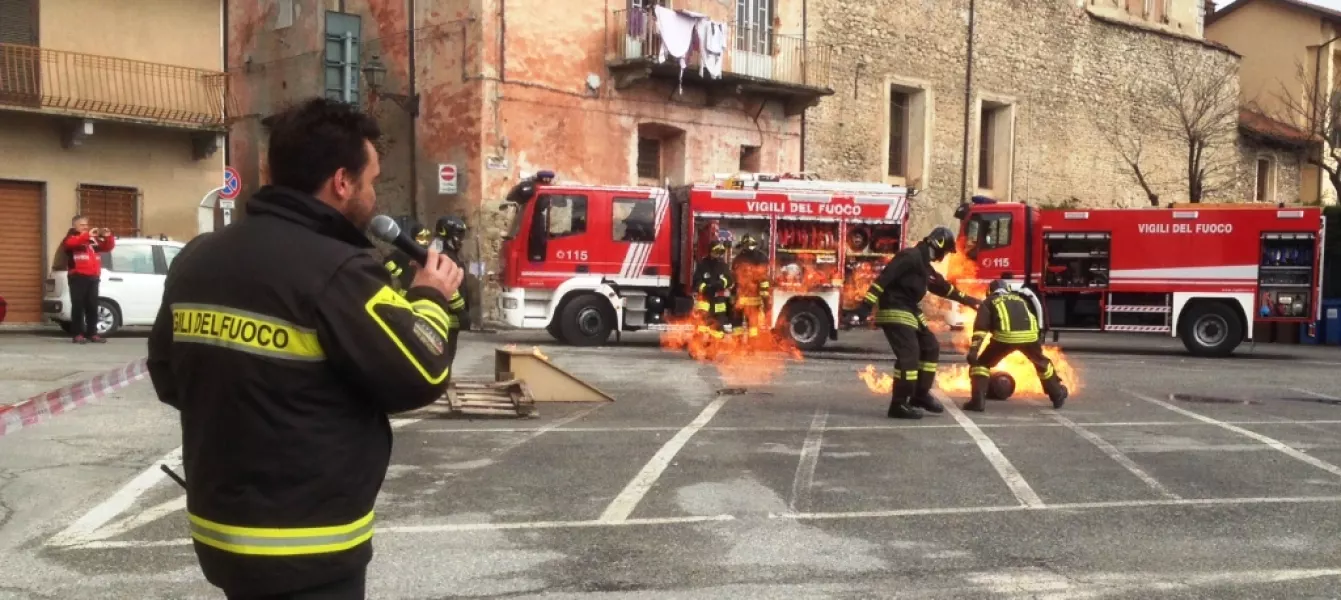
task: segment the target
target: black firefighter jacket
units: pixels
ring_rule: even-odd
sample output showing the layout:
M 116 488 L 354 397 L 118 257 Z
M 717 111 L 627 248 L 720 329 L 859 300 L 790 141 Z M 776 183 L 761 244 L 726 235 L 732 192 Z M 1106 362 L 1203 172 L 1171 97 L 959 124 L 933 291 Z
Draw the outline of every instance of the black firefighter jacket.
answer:
M 211 583 L 235 593 L 270 594 L 353 576 L 370 561 L 374 503 L 388 467 L 392 442 L 389 414 L 429 405 L 445 391 L 453 357 L 448 347 L 447 299 L 433 289 L 413 288 L 404 297 L 392 288 L 390 274 L 369 251 L 373 245 L 346 218 L 314 198 L 285 188 L 264 187 L 246 204 L 247 218 L 227 229 L 193 239 L 173 263 L 149 342 L 148 368 L 158 398 L 180 411 L 189 526 L 203 573 Z
M 918 328 L 927 326 L 919 305 L 928 291 L 938 296 L 976 307 L 977 301 L 961 292 L 945 279 L 931 264 L 930 249 L 924 241 L 899 251 L 885 266 L 867 291 L 864 301 L 867 306 L 877 309 L 875 323 L 880 324 L 895 324 Z

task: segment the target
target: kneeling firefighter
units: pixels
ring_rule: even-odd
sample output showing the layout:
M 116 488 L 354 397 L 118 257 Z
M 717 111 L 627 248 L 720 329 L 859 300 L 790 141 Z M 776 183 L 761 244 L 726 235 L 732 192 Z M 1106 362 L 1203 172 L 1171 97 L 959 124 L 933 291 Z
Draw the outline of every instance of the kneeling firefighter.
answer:
M 982 302 L 959 291 L 932 267 L 932 262 L 939 262 L 955 250 L 955 235 L 947 227 L 937 227 L 914 246 L 900 251 L 888 262 L 868 290 L 863 303 L 856 311 L 855 319 L 864 322 L 875 309 L 875 322 L 883 331 L 896 357 L 896 367 L 891 402 L 886 415 L 891 418 L 920 419 L 923 415 L 915 406 L 934 413 L 943 413 L 944 407 L 929 394 L 934 385 L 939 356 L 939 341 L 930 329 L 919 305 L 928 291 L 941 297 L 976 308 Z
M 971 381 L 971 398 L 963 409 L 981 412 L 986 408 L 985 396 L 992 368 L 1012 353 L 1018 351 L 1024 354 L 1034 366 L 1042 386 L 1052 402 L 1054 409 L 1060 409 L 1068 395 L 1068 390 L 1057 375 L 1053 364 L 1043 353 L 1038 318 L 1031 309 L 1029 301 L 1021 294 L 1010 289 L 1006 281 L 998 279 L 989 283 L 989 298 L 979 309 L 973 327 L 972 342 L 968 357 Z M 991 339 L 984 348 L 983 342 L 990 333 Z
M 768 275 L 768 255 L 758 248 L 758 240 L 751 234 L 742 235 L 740 245 L 742 249 L 736 256 L 732 263 L 732 270 L 736 283 L 737 296 L 735 306 L 737 313 L 736 323 L 740 328 L 739 332 L 745 333 L 749 338 L 758 337 L 760 328 L 768 328 L 765 310 L 770 301 L 771 293 Z
M 730 316 L 730 298 L 735 290 L 735 282 L 730 269 L 726 262 L 726 257 L 732 240 L 729 232 L 724 231 L 719 234 L 710 247 L 709 256 L 699 263 L 693 276 L 694 288 L 698 297 L 695 306 L 695 312 L 699 314 L 699 333 L 708 335 L 716 339 L 722 339 L 725 333 L 731 329 Z

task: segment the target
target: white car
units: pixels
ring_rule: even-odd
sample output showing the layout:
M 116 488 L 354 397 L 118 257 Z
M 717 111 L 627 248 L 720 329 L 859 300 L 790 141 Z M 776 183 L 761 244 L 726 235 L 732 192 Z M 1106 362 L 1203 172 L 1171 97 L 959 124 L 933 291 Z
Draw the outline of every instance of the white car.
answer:
M 97 335 L 106 336 L 126 326 L 151 326 L 156 318 L 164 291 L 164 284 L 168 268 L 185 244 L 164 239 L 144 238 L 117 238 L 112 251 L 100 253 L 103 268 L 99 289 Z M 43 317 L 57 323 L 67 333 L 72 332 L 67 266 L 68 256 L 63 250 L 57 250 L 50 276 L 46 279 L 43 306 Z

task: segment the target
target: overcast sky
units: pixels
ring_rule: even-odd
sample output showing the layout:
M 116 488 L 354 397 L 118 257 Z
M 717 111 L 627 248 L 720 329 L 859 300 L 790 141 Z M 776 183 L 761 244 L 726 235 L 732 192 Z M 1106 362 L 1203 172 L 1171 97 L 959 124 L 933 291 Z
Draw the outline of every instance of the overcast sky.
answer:
M 1303 0 L 1305 1 L 1320 6 L 1333 9 L 1341 10 L 1341 0 Z M 1234 0 L 1216 0 L 1217 9 L 1232 3 Z

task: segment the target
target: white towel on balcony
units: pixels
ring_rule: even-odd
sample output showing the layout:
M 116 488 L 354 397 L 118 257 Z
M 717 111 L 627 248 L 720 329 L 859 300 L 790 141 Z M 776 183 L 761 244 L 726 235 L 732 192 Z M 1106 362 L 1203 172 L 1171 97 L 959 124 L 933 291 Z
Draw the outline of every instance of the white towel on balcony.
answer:
M 680 80 L 687 65 L 687 55 L 694 39 L 696 26 L 703 19 L 693 13 L 688 14 L 661 6 L 655 6 L 654 11 L 661 40 L 661 47 L 658 58 L 658 62 L 664 62 L 668 54 L 678 60 L 680 65 Z
M 722 74 L 726 35 L 725 30 L 725 23 L 704 19 L 699 21 L 696 30 L 701 41 L 702 53 L 700 64 L 700 75 L 702 76 L 705 70 L 713 77 L 720 79 Z

